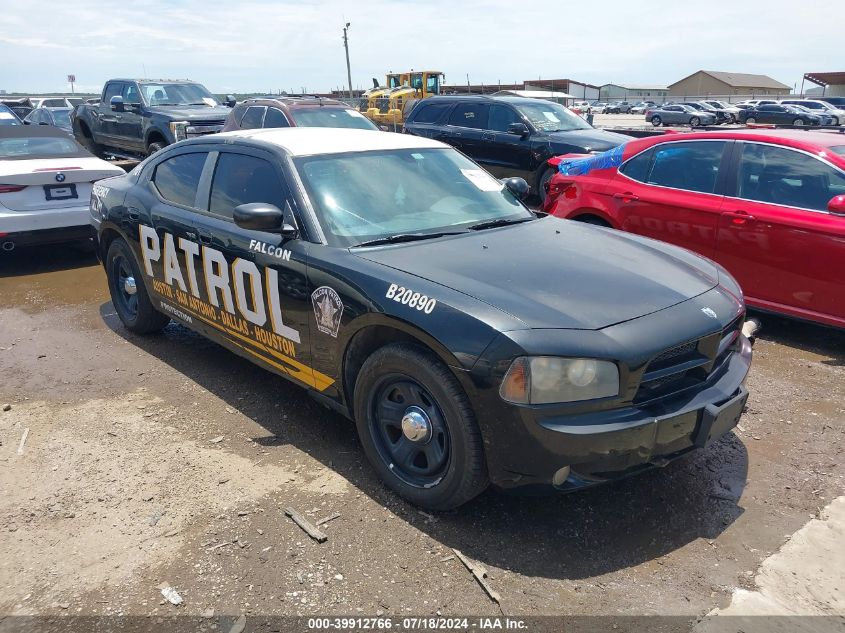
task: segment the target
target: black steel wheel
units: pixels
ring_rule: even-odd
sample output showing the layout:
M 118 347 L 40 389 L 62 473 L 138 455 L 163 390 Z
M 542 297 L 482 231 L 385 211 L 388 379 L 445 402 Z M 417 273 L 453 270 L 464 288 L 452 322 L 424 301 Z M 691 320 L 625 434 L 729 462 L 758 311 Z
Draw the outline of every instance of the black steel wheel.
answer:
M 140 270 L 128 245 L 123 239 L 118 238 L 110 244 L 105 264 L 111 298 L 117 314 L 126 328 L 136 333 L 143 334 L 159 331 L 169 323 L 170 318 L 154 309 L 142 279 Z
M 416 381 L 400 374 L 386 375 L 380 380 L 370 399 L 370 432 L 380 456 L 397 476 L 410 486 L 423 487 L 435 484 L 440 480 L 447 468 L 450 455 L 449 433 L 442 413 L 429 392 Z
M 356 425 L 367 458 L 386 485 L 416 505 L 435 510 L 446 510 L 460 506 L 482 492 L 489 485 L 482 439 L 466 394 L 449 368 L 427 349 L 408 343 L 394 343 L 378 349 L 365 361 L 358 374 L 353 394 Z

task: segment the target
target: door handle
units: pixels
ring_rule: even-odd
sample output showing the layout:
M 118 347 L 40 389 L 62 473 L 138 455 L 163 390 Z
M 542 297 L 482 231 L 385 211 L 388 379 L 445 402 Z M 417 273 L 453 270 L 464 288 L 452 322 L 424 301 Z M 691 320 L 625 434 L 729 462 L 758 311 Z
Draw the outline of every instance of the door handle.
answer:
M 186 237 L 187 237 L 192 240 L 197 240 L 197 235 L 195 232 L 191 231 L 186 231 Z
M 482 140 L 486 140 L 490 141 L 494 140 L 494 134 L 491 132 L 486 132 L 482 134 Z
M 730 219 L 732 226 L 748 226 L 756 221 L 756 217 L 742 210 L 736 210 L 738 211 L 729 212 L 725 214 Z
M 128 210 L 128 216 L 130 220 L 135 221 L 139 220 L 140 218 L 140 213 L 138 209 L 133 207 L 129 207 Z
M 624 202 L 628 202 L 639 201 L 639 196 L 635 195 L 630 192 L 625 192 L 623 193 L 615 193 L 611 196 L 616 199 L 620 199 Z
M 212 234 L 202 231 L 198 231 L 199 241 L 204 244 L 211 244 L 212 240 Z

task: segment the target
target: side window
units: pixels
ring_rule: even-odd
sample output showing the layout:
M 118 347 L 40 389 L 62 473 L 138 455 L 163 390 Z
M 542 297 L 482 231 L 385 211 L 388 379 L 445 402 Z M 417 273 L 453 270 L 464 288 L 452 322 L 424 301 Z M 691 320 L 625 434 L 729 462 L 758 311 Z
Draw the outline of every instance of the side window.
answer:
M 253 129 L 262 127 L 262 123 L 266 109 L 268 109 L 264 106 L 250 106 L 241 121 L 240 127 L 243 129 Z
M 633 157 L 624 163 L 620 168 L 620 172 L 632 179 L 641 182 L 646 182 L 650 165 L 654 151 L 652 147 Z
M 829 200 L 837 195 L 845 194 L 845 174 L 816 158 L 790 149 L 764 144 L 744 143 L 740 155 L 738 197 L 746 199 L 826 212 Z
M 117 96 L 121 96 L 123 91 L 123 84 L 119 82 L 113 82 L 109 83 L 106 89 L 104 97 L 104 102 L 107 106 L 109 104 L 112 97 Z
M 163 198 L 176 204 L 190 207 L 194 206 L 199 181 L 207 155 L 203 152 L 177 155 L 160 163 L 156 168 L 152 180 L 157 190 Z
M 237 104 L 233 109 L 231 115 L 236 123 L 240 125 L 241 120 L 247 110 L 247 106 L 242 104 Z
M 415 123 L 435 123 L 439 120 L 446 110 L 451 107 L 451 103 L 445 102 L 447 103 L 431 103 L 422 105 L 414 116 L 413 121 Z
M 214 214 L 226 218 L 232 218 L 234 208 L 242 204 L 260 202 L 273 204 L 280 208 L 284 206 L 286 196 L 278 175 L 272 165 L 264 159 L 242 154 L 223 152 L 219 156 L 212 181 L 210 196 L 209 211 Z
M 509 127 L 513 123 L 523 122 L 516 111 L 506 106 L 496 105 L 491 105 L 489 113 L 488 129 L 501 132 L 507 132 Z
M 137 86 L 134 84 L 126 84 L 125 89 L 123 92 L 123 99 L 126 104 L 140 104 L 140 95 Z
M 704 193 L 714 193 L 719 165 L 727 142 L 721 141 L 694 141 L 692 142 L 670 143 L 654 147 L 654 158 L 647 182 L 651 184 Z
M 449 125 L 471 128 L 487 129 L 487 125 L 489 106 L 485 103 L 461 103 L 459 102 L 453 110 L 450 116 L 449 121 Z
M 267 109 L 263 124 L 263 128 L 276 128 L 289 127 L 290 125 L 282 111 L 273 107 Z

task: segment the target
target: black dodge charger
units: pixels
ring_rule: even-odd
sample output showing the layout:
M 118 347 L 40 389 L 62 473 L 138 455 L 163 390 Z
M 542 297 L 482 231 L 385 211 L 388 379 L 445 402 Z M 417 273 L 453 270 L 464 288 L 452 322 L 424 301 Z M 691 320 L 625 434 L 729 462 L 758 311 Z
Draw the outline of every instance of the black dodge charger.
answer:
M 414 136 L 353 130 L 294 128 L 233 132 L 184 141 L 160 151 L 126 175 L 99 182 L 92 193 L 91 212 L 114 306 L 125 327 L 138 334 L 159 331 L 172 319 L 308 389 L 316 399 L 355 421 L 366 454 L 383 482 L 412 502 L 431 509 L 456 508 L 492 484 L 501 488 L 574 490 L 658 466 L 712 442 L 737 424 L 748 395 L 744 386 L 752 350 L 742 331 L 745 309 L 741 290 L 725 269 L 688 251 L 632 235 L 553 218 L 539 218 L 520 202 L 528 187 L 519 177 L 500 182 L 455 150 L 439 142 Z

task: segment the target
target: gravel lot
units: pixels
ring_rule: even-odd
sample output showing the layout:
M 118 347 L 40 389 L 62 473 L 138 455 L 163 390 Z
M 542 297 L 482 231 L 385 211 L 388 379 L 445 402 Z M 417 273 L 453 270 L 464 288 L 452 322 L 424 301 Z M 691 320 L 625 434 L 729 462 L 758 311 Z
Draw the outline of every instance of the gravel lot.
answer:
M 4 254 L 0 262 L 0 402 L 12 406 L 0 414 L 0 616 L 15 614 L 261 615 L 272 614 L 663 614 L 696 616 L 728 603 L 733 587 L 754 588 L 753 577 L 761 562 L 845 488 L 842 454 L 845 435 L 845 333 L 766 316 L 749 382 L 752 398 L 738 429 L 712 448 L 665 468 L 610 486 L 568 496 L 520 498 L 489 491 L 457 512 L 429 516 L 397 498 L 379 483 L 363 458 L 352 424 L 316 404 L 300 390 L 172 323 L 161 335 L 139 338 L 123 330 L 109 301 L 103 271 L 90 254 L 67 246 Z M 501 612 L 452 554 L 453 547 L 487 567 L 491 586 L 502 595 Z M 285 516 L 288 505 L 315 521 L 340 513 L 323 526 L 329 541 L 318 545 Z M 158 586 L 166 581 L 185 599 L 179 607 L 164 602 Z

